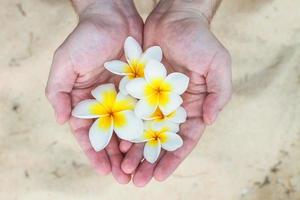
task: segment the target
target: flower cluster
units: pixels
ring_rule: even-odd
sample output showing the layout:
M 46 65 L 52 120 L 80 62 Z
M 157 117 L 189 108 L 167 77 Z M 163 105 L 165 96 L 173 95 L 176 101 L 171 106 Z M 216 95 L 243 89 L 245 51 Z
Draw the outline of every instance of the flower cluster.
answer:
M 186 121 L 186 113 L 183 107 L 180 106 L 183 101 L 180 95 L 184 93 L 188 86 L 189 78 L 184 74 L 175 72 L 167 75 L 167 70 L 161 62 L 162 58 L 162 49 L 158 46 L 152 46 L 142 53 L 142 48 L 134 38 L 128 37 L 125 42 L 124 47 L 125 56 L 127 61 L 113 60 L 105 63 L 104 67 L 111 72 L 115 74 L 124 76 L 119 83 L 119 93 L 117 93 L 114 84 L 108 84 L 100 85 L 92 91 L 92 96 L 96 99 L 90 99 L 80 102 L 73 110 L 72 115 L 76 117 L 86 119 L 97 118 L 89 130 L 89 136 L 92 147 L 97 151 L 104 149 L 111 138 L 114 131 L 119 138 L 137 143 L 145 142 L 144 152 L 144 156 L 147 161 L 153 163 L 157 160 L 162 148 L 168 151 L 173 151 L 182 146 L 183 142 L 181 138 L 178 134 L 180 124 Z

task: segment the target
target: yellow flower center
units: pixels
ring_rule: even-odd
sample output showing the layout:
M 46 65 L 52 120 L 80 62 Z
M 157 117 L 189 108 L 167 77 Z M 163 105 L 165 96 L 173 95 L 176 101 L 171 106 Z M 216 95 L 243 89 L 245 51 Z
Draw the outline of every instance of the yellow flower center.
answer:
M 167 131 L 169 130 L 166 128 L 162 128 L 161 130 L 157 131 L 150 129 L 145 131 L 144 134 L 145 139 L 147 139 L 150 145 L 154 145 L 153 146 L 158 144 L 158 142 L 163 143 L 165 143 L 167 140 L 166 130 Z
M 151 82 L 146 85 L 144 93 L 145 93 L 146 97 L 147 100 L 150 105 L 155 105 L 158 103 L 162 105 L 166 105 L 170 100 L 169 96 L 170 94 L 171 89 L 171 85 L 163 80 L 164 79 L 153 79 Z
M 174 117 L 176 113 L 176 111 L 174 111 L 167 115 L 164 115 L 160 109 L 158 107 L 152 115 L 151 115 L 150 119 L 156 121 L 156 122 L 160 122 L 166 120 L 166 119 Z
M 130 65 L 126 66 L 125 71 L 126 72 L 128 77 L 130 78 L 128 79 L 140 78 L 144 77 L 144 71 L 145 63 L 142 62 L 138 60 L 133 60 L 128 64 Z
M 157 108 L 150 118 L 153 120 L 160 121 L 164 120 L 165 118 L 165 117 L 159 108 Z
M 133 100 L 128 98 L 128 99 L 117 100 L 116 97 L 117 95 L 115 91 L 107 91 L 103 93 L 101 97 L 102 101 L 91 106 L 90 111 L 92 113 L 100 116 L 99 125 L 100 128 L 107 129 L 111 127 L 112 123 L 113 123 L 115 127 L 121 127 L 125 125 L 127 123 L 125 114 L 121 111 L 130 110 L 134 109 L 134 104 Z

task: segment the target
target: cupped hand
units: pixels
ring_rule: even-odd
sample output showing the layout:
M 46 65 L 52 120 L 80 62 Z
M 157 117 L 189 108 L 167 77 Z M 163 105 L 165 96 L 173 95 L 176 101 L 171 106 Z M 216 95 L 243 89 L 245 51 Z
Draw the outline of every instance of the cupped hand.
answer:
M 123 156 L 119 149 L 119 140 L 114 136 L 106 149 L 99 152 L 94 151 L 89 141 L 88 131 L 92 121 L 79 119 L 72 117 L 71 112 L 72 108 L 80 101 L 91 97 L 91 90 L 102 83 L 115 82 L 119 81 L 116 77 L 104 69 L 103 65 L 106 61 L 114 59 L 124 59 L 123 50 L 123 45 L 127 36 L 131 35 L 141 42 L 142 36 L 143 23 L 132 2 L 126 1 L 119 3 L 125 5 L 120 5 L 111 1 L 105 2 L 91 5 L 84 9 L 79 15 L 79 22 L 77 26 L 74 30 L 57 50 L 54 55 L 52 66 L 46 90 L 46 94 L 55 111 L 57 122 L 62 123 L 69 121 L 74 135 L 94 168 L 101 174 L 108 174 L 110 171 L 119 183 L 128 183 L 131 179 L 130 175 L 124 173 L 120 167 Z
M 171 8 L 165 9 L 165 6 L 159 4 L 146 21 L 144 31 L 144 48 L 154 45 L 158 45 L 162 48 L 164 56 L 163 62 L 167 67 L 169 72 L 176 71 L 184 73 L 190 77 L 190 81 L 188 89 L 183 96 L 184 104 L 188 117 L 186 122 L 181 127 L 180 134 L 184 142 L 182 147 L 175 151 L 162 153 L 159 160 L 153 164 L 146 161 L 142 161 L 143 153 L 143 144 L 134 144 L 129 150 L 122 163 L 122 169 L 127 173 L 134 173 L 133 180 L 134 184 L 138 186 L 143 186 L 149 182 L 153 176 L 157 181 L 162 181 L 169 177 L 179 165 L 184 160 L 197 144 L 205 128 L 205 124 L 210 124 L 214 122 L 217 116 L 220 111 L 230 99 L 232 91 L 231 78 L 231 66 L 229 53 L 213 34 L 210 30 L 207 18 L 199 11 L 182 7 Z

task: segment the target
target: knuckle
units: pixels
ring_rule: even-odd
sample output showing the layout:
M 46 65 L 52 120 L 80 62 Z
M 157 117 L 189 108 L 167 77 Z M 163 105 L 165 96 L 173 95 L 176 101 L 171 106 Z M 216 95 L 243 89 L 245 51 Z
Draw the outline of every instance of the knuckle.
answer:
M 231 85 L 230 85 L 225 94 L 224 95 L 224 102 L 225 104 L 229 102 L 231 100 L 233 92 L 233 89 Z
M 58 49 L 56 49 L 53 55 L 53 61 L 57 60 L 60 56 L 61 58 L 62 53 L 63 55 L 63 49 L 61 45 Z
M 233 92 L 232 78 L 231 71 L 231 56 L 229 51 L 224 47 L 222 52 L 221 55 L 220 59 L 222 59 L 223 65 L 221 66 L 225 67 L 223 69 L 225 73 L 226 78 L 227 76 L 226 81 L 228 83 L 224 84 L 226 85 L 226 90 L 224 92 L 224 97 L 225 103 L 229 102 L 232 96 Z
M 228 93 L 227 97 L 226 98 L 228 103 L 230 101 L 232 97 L 233 91 L 232 87 L 230 87 Z
M 226 64 L 226 65 L 230 67 L 231 65 L 231 56 L 229 51 L 225 48 L 223 48 L 223 51 L 221 55 L 222 58 Z
M 56 93 L 51 86 L 52 85 L 47 84 L 47 85 L 44 91 L 46 97 L 51 104 L 53 104 L 55 102 L 56 94 Z
M 51 89 L 50 91 L 49 86 L 46 87 L 44 93 L 45 91 L 45 95 L 50 102 L 51 98 Z

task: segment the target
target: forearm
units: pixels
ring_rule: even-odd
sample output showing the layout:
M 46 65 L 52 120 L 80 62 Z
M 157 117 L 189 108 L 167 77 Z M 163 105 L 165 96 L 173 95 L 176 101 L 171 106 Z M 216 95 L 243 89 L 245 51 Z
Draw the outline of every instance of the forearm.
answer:
M 158 6 L 163 10 L 167 10 L 172 9 L 176 10 L 181 9 L 190 9 L 192 10 L 201 12 L 208 21 L 209 22 L 211 21 L 222 0 L 160 0 L 159 4 Z

